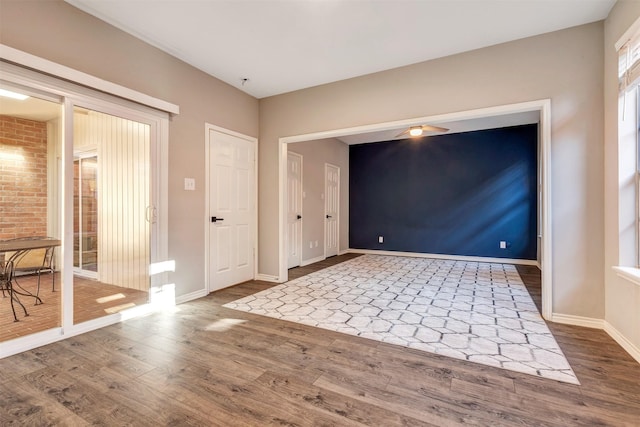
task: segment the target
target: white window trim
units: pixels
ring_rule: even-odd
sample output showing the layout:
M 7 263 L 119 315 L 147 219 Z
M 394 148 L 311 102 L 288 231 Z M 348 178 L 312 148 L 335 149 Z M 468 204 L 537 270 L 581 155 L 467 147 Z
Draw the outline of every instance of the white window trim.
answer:
M 640 268 L 614 266 L 613 269 L 618 276 L 636 285 L 640 286 Z

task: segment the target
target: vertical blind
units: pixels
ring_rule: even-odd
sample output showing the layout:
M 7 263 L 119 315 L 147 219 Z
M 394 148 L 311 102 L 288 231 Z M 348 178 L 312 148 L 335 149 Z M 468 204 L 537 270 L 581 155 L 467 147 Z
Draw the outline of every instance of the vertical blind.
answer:
M 150 225 L 146 218 L 150 202 L 149 191 L 150 138 L 148 125 L 96 112 L 96 119 L 102 122 L 101 127 L 98 153 L 99 183 L 99 202 L 101 214 L 99 218 L 99 228 L 100 232 L 98 258 L 101 268 L 100 281 L 139 290 L 148 290 L 149 283 L 148 270 L 150 255 Z
M 84 114 L 74 114 L 77 123 L 74 134 L 74 148 L 83 151 L 94 148 L 98 153 L 98 278 L 101 282 L 118 286 L 147 291 L 149 286 L 150 238 L 150 225 L 147 219 L 150 202 L 150 129 L 149 125 L 94 111 L 88 111 Z

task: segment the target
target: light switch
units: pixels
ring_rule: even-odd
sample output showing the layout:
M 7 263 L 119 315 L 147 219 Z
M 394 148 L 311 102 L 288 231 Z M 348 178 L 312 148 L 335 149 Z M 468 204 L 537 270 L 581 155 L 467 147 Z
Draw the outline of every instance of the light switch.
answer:
M 191 178 L 184 178 L 184 189 L 190 191 L 194 191 L 195 189 L 195 179 Z

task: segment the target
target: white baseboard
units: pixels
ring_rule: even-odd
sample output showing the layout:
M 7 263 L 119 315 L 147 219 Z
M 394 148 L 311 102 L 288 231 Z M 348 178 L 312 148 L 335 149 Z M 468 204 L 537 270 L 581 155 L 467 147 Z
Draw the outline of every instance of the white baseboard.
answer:
M 303 260 L 300 265 L 301 266 L 305 266 L 318 262 L 325 260 L 326 259 L 323 255 L 318 257 L 306 260 Z
M 346 250 L 339 251 L 338 255 L 343 255 L 349 253 L 350 253 L 350 249 L 344 249 Z
M 537 260 L 527 260 L 503 258 L 483 257 L 467 256 L 453 255 L 433 254 L 409 252 L 361 249 L 356 249 L 350 248 L 345 253 L 351 253 L 372 254 L 396 256 L 402 256 L 422 258 L 442 259 L 458 261 L 479 262 L 491 263 L 512 264 L 537 266 L 538 264 Z
M 640 349 L 630 341 L 623 335 L 613 326 L 608 322 L 604 320 L 604 329 L 622 348 L 626 351 L 640 364 Z
M 200 298 L 204 297 L 208 295 L 208 291 L 205 289 L 201 289 L 201 290 L 178 296 L 175 299 L 175 305 L 180 304 Z
M 602 319 L 590 318 L 586 317 L 570 315 L 555 313 L 553 313 L 550 321 L 557 323 L 590 328 L 599 329 L 603 330 L 606 322 Z
M 255 280 L 265 281 L 270 282 L 277 283 L 281 283 L 281 281 L 278 276 L 274 276 L 263 274 L 257 274 L 255 278 Z
M 630 341 L 628 339 L 606 320 L 554 313 L 551 321 L 558 323 L 604 330 L 608 334 L 626 351 L 640 364 L 640 349 Z

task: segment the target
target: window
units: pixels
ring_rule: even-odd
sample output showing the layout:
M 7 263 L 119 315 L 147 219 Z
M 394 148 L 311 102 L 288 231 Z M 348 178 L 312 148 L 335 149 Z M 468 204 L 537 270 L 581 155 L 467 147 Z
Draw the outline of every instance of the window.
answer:
M 619 57 L 618 76 L 619 95 L 618 122 L 619 176 L 620 187 L 619 204 L 620 259 L 618 264 L 623 266 L 640 268 L 640 158 L 639 135 L 640 111 L 638 89 L 640 82 L 640 19 L 629 28 L 629 29 L 616 45 Z

